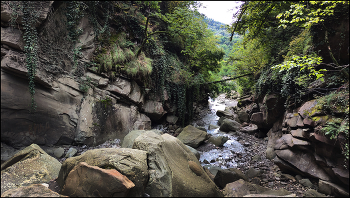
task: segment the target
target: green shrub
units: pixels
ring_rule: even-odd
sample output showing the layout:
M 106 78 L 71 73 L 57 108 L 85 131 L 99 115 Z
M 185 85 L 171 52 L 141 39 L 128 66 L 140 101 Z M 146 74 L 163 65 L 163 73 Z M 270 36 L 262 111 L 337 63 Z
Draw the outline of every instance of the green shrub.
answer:
M 125 62 L 126 61 L 126 57 L 124 52 L 118 45 L 114 45 L 113 51 L 112 56 L 113 54 L 113 60 L 114 64 L 121 63 Z
M 133 59 L 135 56 L 134 52 L 130 49 L 128 48 L 124 49 L 124 51 L 126 60 L 130 61 L 133 60 Z

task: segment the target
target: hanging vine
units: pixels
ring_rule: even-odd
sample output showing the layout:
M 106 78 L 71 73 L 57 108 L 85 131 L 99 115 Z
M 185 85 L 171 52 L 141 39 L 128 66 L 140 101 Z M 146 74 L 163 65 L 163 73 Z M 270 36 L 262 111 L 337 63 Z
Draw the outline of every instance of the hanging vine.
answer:
M 23 28 L 24 32 L 23 37 L 25 43 L 24 46 L 24 51 L 26 55 L 26 65 L 28 72 L 29 86 L 29 90 L 31 97 L 31 106 L 30 111 L 32 112 L 36 110 L 36 105 L 34 97 L 35 93 L 35 81 L 36 67 L 38 63 L 38 34 L 35 25 L 40 13 L 38 12 L 36 7 L 35 2 L 29 1 L 23 1 L 23 16 L 22 20 Z

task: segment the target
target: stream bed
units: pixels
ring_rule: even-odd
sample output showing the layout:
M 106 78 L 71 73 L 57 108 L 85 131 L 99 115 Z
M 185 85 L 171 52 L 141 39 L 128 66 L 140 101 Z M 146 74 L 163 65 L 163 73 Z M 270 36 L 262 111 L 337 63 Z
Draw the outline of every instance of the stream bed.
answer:
M 230 133 L 220 132 L 219 128 L 211 129 L 213 126 L 217 126 L 217 121 L 218 123 L 219 118 L 216 114 L 217 110 L 225 110 L 226 104 L 233 106 L 237 104 L 237 101 L 232 101 L 225 99 L 225 95 L 221 94 L 220 96 L 214 99 L 209 98 L 208 103 L 209 101 L 209 107 L 210 111 L 202 118 L 204 124 L 204 128 L 206 129 L 208 134 L 215 137 L 218 136 L 223 136 L 228 138 L 227 142 L 221 147 L 216 147 L 212 143 L 207 142 L 196 149 L 200 152 L 200 158 L 199 160 L 202 166 L 208 164 L 218 166 L 224 169 L 231 168 L 237 168 L 238 164 L 234 159 L 234 157 L 245 152 L 245 147 L 236 140 L 238 139 L 235 135 L 235 133 Z M 192 126 L 198 126 L 195 121 Z

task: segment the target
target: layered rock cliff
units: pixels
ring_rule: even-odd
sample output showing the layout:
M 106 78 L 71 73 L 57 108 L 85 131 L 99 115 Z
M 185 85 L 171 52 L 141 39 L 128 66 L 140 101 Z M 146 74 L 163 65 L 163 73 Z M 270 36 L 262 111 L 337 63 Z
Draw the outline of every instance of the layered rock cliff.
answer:
M 26 54 L 24 49 L 26 44 L 24 40 L 26 24 L 23 23 L 24 13 L 13 8 L 14 3 L 3 1 L 1 5 L 1 118 L 1 138 L 3 142 L 14 147 L 28 146 L 33 143 L 41 145 L 80 144 L 97 145 L 109 139 L 122 138 L 130 131 L 134 129 L 151 129 L 151 120 L 156 121 L 162 118 L 171 107 L 170 113 L 174 112 L 174 108 L 159 97 L 150 97 L 156 94 L 144 88 L 142 84 L 121 73 L 111 78 L 107 73 L 99 72 L 90 67 L 97 48 L 101 48 L 89 16 L 85 15 L 78 20 L 77 29 L 81 31 L 75 43 L 68 39 L 67 20 L 67 3 L 61 2 L 36 2 L 33 9 L 38 15 L 36 26 L 38 39 L 37 44 L 37 51 L 38 59 L 36 63 L 35 86 L 35 93 L 34 98 L 37 106 L 35 111 L 31 111 L 31 97 L 28 87 L 28 70 L 26 66 Z M 17 7 L 23 6 L 21 2 Z M 112 32 L 114 27 L 109 27 Z M 163 104 L 168 104 L 166 108 Z M 74 50 L 79 49 L 78 53 Z

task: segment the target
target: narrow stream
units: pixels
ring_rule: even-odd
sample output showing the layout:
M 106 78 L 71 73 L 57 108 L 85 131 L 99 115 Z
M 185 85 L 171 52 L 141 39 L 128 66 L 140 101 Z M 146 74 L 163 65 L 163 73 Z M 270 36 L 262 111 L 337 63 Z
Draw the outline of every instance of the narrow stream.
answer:
M 238 164 L 235 162 L 234 158 L 241 154 L 245 152 L 244 147 L 237 141 L 237 137 L 234 136 L 234 133 L 229 133 L 221 132 L 218 128 L 209 130 L 209 125 L 216 125 L 219 118 L 216 114 L 217 110 L 225 110 L 226 105 L 233 106 L 237 104 L 237 101 L 228 100 L 224 98 L 224 94 L 221 94 L 218 98 L 214 99 L 209 98 L 209 107 L 211 111 L 205 116 L 202 119 L 205 124 L 205 129 L 207 129 L 207 133 L 213 136 L 226 136 L 229 140 L 221 147 L 215 147 L 215 145 L 208 143 L 202 145 L 197 149 L 200 153 L 200 158 L 199 160 L 202 166 L 208 164 L 220 167 L 224 169 L 232 168 L 236 168 Z M 196 127 L 195 123 L 192 124 Z

